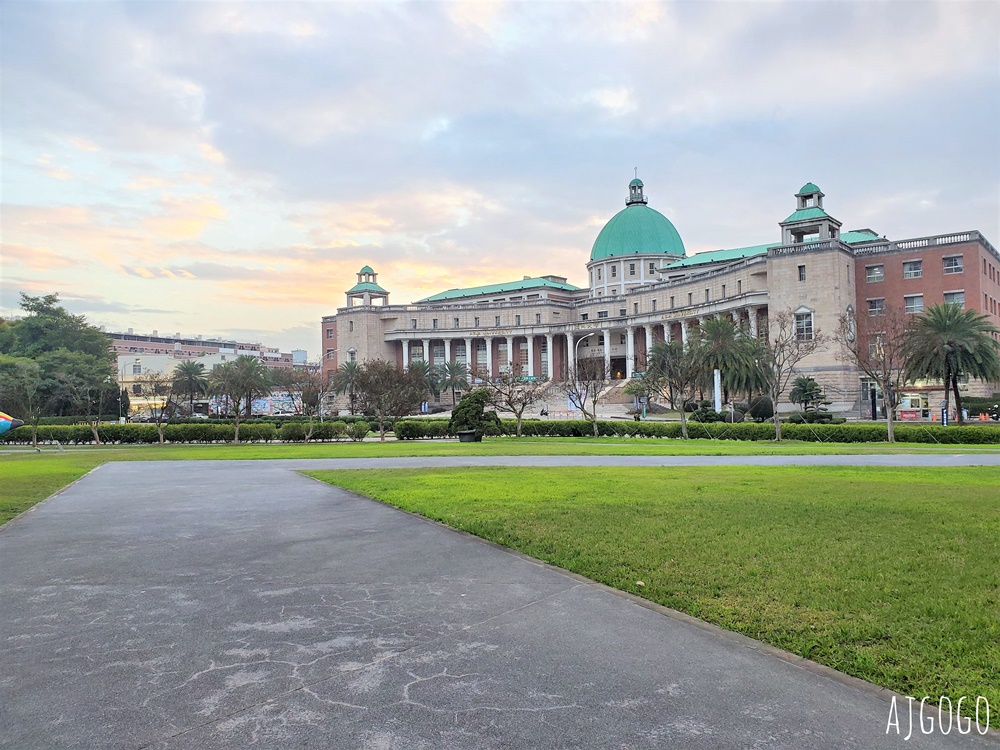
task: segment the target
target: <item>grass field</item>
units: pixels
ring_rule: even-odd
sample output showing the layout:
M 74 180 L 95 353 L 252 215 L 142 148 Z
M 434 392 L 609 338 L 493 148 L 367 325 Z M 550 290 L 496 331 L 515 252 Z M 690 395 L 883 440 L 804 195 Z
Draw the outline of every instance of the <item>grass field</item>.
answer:
M 547 468 L 543 469 L 465 468 L 460 470 L 314 471 L 312 476 L 460 528 L 583 575 L 911 696 L 984 695 L 995 707 L 1000 698 L 1000 468 L 925 469 L 762 468 L 724 467 L 709 470 L 682 468 Z
M 346 458 L 467 455 L 500 456 L 535 455 L 764 455 L 931 453 L 1000 453 L 998 446 L 940 446 L 874 443 L 864 444 L 800 443 L 789 440 L 781 443 L 707 440 L 648 440 L 605 438 L 551 438 L 529 439 L 496 438 L 477 444 L 461 444 L 455 441 L 429 441 L 299 444 L 85 446 L 69 447 L 61 452 L 54 446 L 43 446 L 41 453 L 15 446 L 0 446 L 0 525 L 12 518 L 102 463 L 109 461 L 271 459 L 294 458 Z

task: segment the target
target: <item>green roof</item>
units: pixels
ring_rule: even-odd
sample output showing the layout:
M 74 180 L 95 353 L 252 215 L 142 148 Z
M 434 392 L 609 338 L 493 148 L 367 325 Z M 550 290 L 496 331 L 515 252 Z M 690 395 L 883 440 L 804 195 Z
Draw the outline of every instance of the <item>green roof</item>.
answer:
M 639 179 L 637 178 L 632 180 L 629 184 L 630 188 L 632 186 L 643 186 L 643 182 Z
M 781 243 L 766 243 L 758 245 L 729 249 L 701 252 L 677 262 L 667 266 L 667 270 L 680 269 L 719 262 L 739 260 L 743 258 L 766 254 L 771 247 L 779 247 Z M 864 231 L 853 231 L 840 233 L 840 241 L 850 245 L 870 242 L 879 239 L 879 235 L 869 230 Z
M 385 294 L 389 294 L 387 291 L 377 284 L 369 282 L 363 282 L 357 284 L 345 293 L 350 294 L 368 292 L 373 292 Z
M 685 256 L 683 243 L 676 229 L 668 219 L 657 211 L 643 204 L 635 203 L 626 207 L 609 220 L 595 240 L 591 254 L 591 261 L 612 257 L 637 254 L 662 254 L 680 256 Z
M 375 274 L 375 271 L 368 265 L 366 265 L 357 273 L 362 274 Z
M 797 195 L 803 195 L 822 192 L 818 186 L 811 182 L 808 182 L 802 187 Z
M 803 220 L 822 218 L 830 218 L 829 214 L 824 209 L 817 207 L 810 207 L 797 210 L 781 223 L 785 223 Z
M 565 291 L 579 291 L 579 288 L 572 285 L 556 282 L 540 277 L 535 277 L 522 280 L 474 287 L 448 290 L 417 301 L 416 303 L 433 302 L 485 295 L 522 291 L 538 288 L 547 288 Z

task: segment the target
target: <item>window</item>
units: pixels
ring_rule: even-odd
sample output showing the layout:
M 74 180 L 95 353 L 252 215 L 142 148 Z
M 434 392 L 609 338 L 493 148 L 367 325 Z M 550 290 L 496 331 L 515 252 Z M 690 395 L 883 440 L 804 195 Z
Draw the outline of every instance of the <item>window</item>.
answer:
M 814 336 L 813 329 L 813 312 L 795 313 L 795 333 L 797 341 L 812 341 Z
M 923 303 L 923 295 L 910 295 L 908 296 L 904 296 L 904 309 L 905 313 L 912 314 L 920 313 L 924 310 Z
M 621 308 L 620 310 L 619 308 L 619 317 L 624 317 L 627 315 L 627 311 L 625 308 Z
M 636 263 L 630 263 L 629 266 L 629 275 L 631 276 L 635 276 Z
M 331 340 L 334 336 L 334 328 L 330 328 L 326 330 L 326 338 Z
M 655 262 L 650 262 L 649 265 L 649 273 L 654 275 L 655 271 Z
M 609 317 L 608 311 L 599 311 L 598 314 L 598 318 L 601 319 L 605 319 Z
M 963 273 L 964 269 L 963 260 L 963 256 L 952 256 L 943 258 L 943 274 L 952 274 Z
M 457 329 L 458 328 L 460 327 L 460 320 L 458 317 L 454 317 L 453 320 L 453 327 Z
M 132 391 L 133 395 L 141 395 L 142 393 L 142 386 L 139 384 L 134 384 L 132 387 Z
M 955 304 L 960 305 L 964 308 L 965 303 L 964 290 L 949 292 L 944 292 L 944 302 L 947 304 Z
M 805 265 L 798 265 L 798 281 L 802 282 L 806 281 L 806 269 Z
M 705 301 L 706 303 L 710 301 L 710 289 L 705 289 L 704 291 L 704 295 Z
M 521 316 L 522 315 L 519 314 L 515 315 L 515 325 L 520 327 L 521 323 Z
M 600 281 L 602 277 L 602 273 L 600 268 L 598 268 L 597 273 L 597 279 Z
M 352 362 L 356 362 L 357 360 L 357 354 L 356 350 L 352 349 L 351 348 L 348 352 L 349 356 L 349 361 Z
M 675 306 L 675 300 L 674 296 L 671 296 L 670 299 L 670 307 L 672 310 Z
M 620 334 L 620 344 L 626 344 L 626 334 Z
M 536 313 L 535 318 L 535 323 L 537 324 L 541 324 L 541 317 L 542 317 L 541 313 Z
M 922 277 L 922 260 L 916 260 L 914 261 L 907 261 L 903 263 L 903 279 L 914 279 Z
M 501 318 L 498 314 L 496 317 L 495 315 L 495 327 L 499 327 Z
M 438 327 L 438 319 L 432 319 L 432 329 L 437 329 Z
M 688 294 L 688 298 L 687 303 L 689 306 L 693 304 L 693 293 L 689 292 Z
M 618 266 L 614 265 L 610 268 L 611 273 L 610 275 L 612 279 L 617 277 L 617 267 Z
M 737 283 L 737 294 L 740 295 L 742 294 L 742 280 L 738 280 Z
M 882 282 L 884 279 L 884 265 L 880 264 L 878 265 L 874 265 L 866 266 L 866 282 L 872 283 L 875 282 Z
M 726 296 L 726 285 L 722 283 L 721 288 L 721 297 L 724 299 Z
M 657 310 L 657 301 L 658 300 L 654 299 L 651 302 L 651 306 L 652 312 L 656 312 Z
M 417 329 L 417 319 L 411 319 L 411 329 Z
M 327 349 L 326 352 L 326 358 L 329 359 L 333 359 L 334 357 L 335 349 Z
M 354 321 L 352 320 L 353 321 L 349 321 L 349 331 L 352 332 L 354 331 Z
M 478 316 L 474 318 L 474 327 L 479 329 L 480 325 L 480 316 L 479 318 Z
M 639 310 L 639 304 L 640 303 L 637 302 L 633 303 L 633 310 L 634 310 L 633 314 L 638 314 Z
M 587 313 L 583 313 L 581 316 L 581 320 L 585 321 L 589 320 L 589 314 Z
M 867 299 L 868 312 L 869 316 L 878 316 L 884 314 L 884 298 Z
M 133 364 L 132 370 L 132 374 L 135 375 L 140 375 L 142 371 L 142 369 L 141 364 Z

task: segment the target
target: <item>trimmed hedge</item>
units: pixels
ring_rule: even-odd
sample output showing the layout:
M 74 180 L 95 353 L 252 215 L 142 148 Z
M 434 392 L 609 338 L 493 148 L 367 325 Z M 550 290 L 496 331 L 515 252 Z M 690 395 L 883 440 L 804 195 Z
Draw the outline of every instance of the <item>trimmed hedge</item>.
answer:
M 898 442 L 934 444 L 1000 444 L 1000 429 L 989 425 L 952 426 L 903 424 L 897 423 L 894 431 Z M 796 424 L 782 422 L 782 431 L 784 439 L 812 442 L 866 443 L 887 441 L 885 424 Z M 772 422 L 704 423 L 688 421 L 688 433 L 691 438 L 762 441 L 774 439 L 774 426 Z M 680 421 L 662 422 L 656 421 L 604 420 L 597 422 L 599 435 L 607 437 L 681 438 Z M 164 430 L 165 440 L 172 443 L 199 443 L 232 442 L 234 430 L 232 425 L 203 420 L 192 424 L 166 424 Z M 592 437 L 591 423 L 585 420 L 545 420 L 529 419 L 522 422 L 522 434 L 527 437 Z M 287 423 L 278 428 L 271 422 L 241 423 L 240 442 L 303 441 L 306 433 L 303 423 Z M 106 423 L 98 427 L 102 442 L 127 444 L 156 443 L 158 438 L 155 424 L 128 424 Z M 447 419 L 398 420 L 395 432 L 397 438 L 405 440 L 449 437 Z M 84 425 L 43 425 L 38 427 L 38 440 L 43 443 L 88 444 L 93 441 L 90 426 Z M 315 423 L 311 441 L 337 441 L 367 433 L 368 425 L 362 423 L 350 425 L 339 421 Z M 22 427 L 0 436 L 4 443 L 31 444 L 31 427 Z M 516 435 L 516 420 L 502 420 L 499 429 L 491 429 L 491 435 Z

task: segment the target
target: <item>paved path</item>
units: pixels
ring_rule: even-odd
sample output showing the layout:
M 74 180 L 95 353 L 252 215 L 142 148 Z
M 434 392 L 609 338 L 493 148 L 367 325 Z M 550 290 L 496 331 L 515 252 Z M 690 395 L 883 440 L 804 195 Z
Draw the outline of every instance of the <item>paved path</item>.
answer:
M 186 462 L 109 463 L 0 531 L 0 748 L 65 748 L 324 748 L 416 750 L 423 748 L 591 748 L 602 750 L 653 748 L 784 748 L 791 749 L 996 748 L 998 743 L 974 736 L 886 737 L 889 700 L 872 689 L 777 656 L 754 642 L 674 617 L 491 545 L 295 474 L 295 466 L 365 466 L 371 461 Z M 531 457 L 502 460 L 517 465 L 665 465 L 737 462 L 731 459 L 644 457 Z M 420 459 L 387 459 L 377 465 L 478 465 L 499 459 Z M 818 458 L 882 463 L 902 457 L 788 457 L 787 463 L 812 463 Z M 920 465 L 953 458 L 920 455 Z

